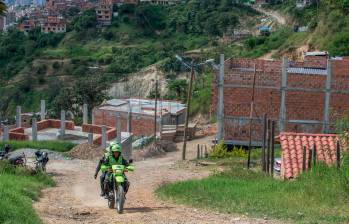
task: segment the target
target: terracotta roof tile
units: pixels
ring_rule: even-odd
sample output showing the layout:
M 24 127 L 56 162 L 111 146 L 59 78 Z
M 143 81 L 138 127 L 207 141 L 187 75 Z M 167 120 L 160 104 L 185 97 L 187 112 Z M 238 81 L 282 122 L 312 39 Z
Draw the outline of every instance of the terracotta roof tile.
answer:
M 306 160 L 308 161 L 310 156 L 310 150 L 313 149 L 314 145 L 316 146 L 316 158 L 318 161 L 322 161 L 329 165 L 330 165 L 336 162 L 336 147 L 337 141 L 340 141 L 341 147 L 344 150 L 346 145 L 345 142 L 341 141 L 337 135 L 331 134 L 316 134 L 294 133 L 280 133 L 279 137 L 282 151 L 282 157 L 281 174 L 285 179 L 293 178 L 297 177 L 302 171 L 303 167 L 303 147 L 307 148 L 306 149 Z M 305 168 L 308 169 L 308 162 L 307 162 Z

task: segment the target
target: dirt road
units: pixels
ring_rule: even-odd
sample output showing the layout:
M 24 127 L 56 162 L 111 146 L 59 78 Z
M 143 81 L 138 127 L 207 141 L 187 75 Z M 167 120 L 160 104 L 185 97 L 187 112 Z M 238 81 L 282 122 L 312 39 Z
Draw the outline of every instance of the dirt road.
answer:
M 98 180 L 93 180 L 93 175 L 96 164 L 96 161 L 77 160 L 58 160 L 50 161 L 48 165 L 48 172 L 53 173 L 57 183 L 56 187 L 44 190 L 39 201 L 34 203 L 34 206 L 44 223 L 54 224 L 89 223 L 199 223 L 269 223 L 269 221 L 243 218 L 238 216 L 234 216 L 205 211 L 161 201 L 155 197 L 154 190 L 163 183 L 194 178 L 201 178 L 209 175 L 210 171 L 191 163 L 179 163 L 181 152 L 168 153 L 165 157 L 135 162 L 136 172 L 127 174 L 131 184 L 131 186 L 127 196 L 124 213 L 120 215 L 114 210 L 108 209 L 106 200 L 99 197 L 99 191 Z M 194 158 L 196 141 L 191 141 L 188 146 L 188 158 Z M 204 141 L 200 139 L 200 144 Z M 210 139 L 204 139 L 205 142 Z
M 281 25 L 286 25 L 286 21 L 287 21 L 285 17 L 278 13 L 278 12 L 270 10 L 267 10 L 263 8 L 258 6 L 254 6 L 253 8 L 261 13 L 262 13 L 269 16 L 273 18 Z

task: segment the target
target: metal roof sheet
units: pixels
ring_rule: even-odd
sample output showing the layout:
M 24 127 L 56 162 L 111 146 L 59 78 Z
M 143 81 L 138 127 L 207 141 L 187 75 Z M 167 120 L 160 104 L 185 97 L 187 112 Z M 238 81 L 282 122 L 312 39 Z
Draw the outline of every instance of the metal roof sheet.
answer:
M 292 67 L 291 68 L 287 68 L 287 72 L 290 73 L 301 74 L 305 74 L 322 75 L 327 75 L 327 70 L 323 69 L 304 68 L 300 68 Z

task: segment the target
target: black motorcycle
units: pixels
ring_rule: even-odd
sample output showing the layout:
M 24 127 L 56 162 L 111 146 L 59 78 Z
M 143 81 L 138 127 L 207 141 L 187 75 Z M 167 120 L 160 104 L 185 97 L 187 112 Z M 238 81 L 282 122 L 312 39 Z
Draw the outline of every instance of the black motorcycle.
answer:
M 13 157 L 8 158 L 9 163 L 15 166 L 25 166 L 27 161 L 26 157 L 24 153 L 20 154 L 22 155 L 18 155 Z
M 35 167 L 36 171 L 41 172 L 46 172 L 46 165 L 49 160 L 48 153 L 46 152 L 36 151 L 38 152 L 35 152 L 36 159 L 34 163 L 35 163 Z

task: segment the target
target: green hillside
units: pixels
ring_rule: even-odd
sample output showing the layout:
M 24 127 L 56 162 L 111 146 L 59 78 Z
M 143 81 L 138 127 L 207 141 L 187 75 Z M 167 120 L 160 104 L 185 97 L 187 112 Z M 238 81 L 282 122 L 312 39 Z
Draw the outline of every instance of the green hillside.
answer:
M 241 26 L 241 22 L 252 21 L 258 13 L 249 7 L 224 0 L 218 1 L 207 0 L 203 1 L 191 0 L 184 4 L 173 6 L 139 5 L 140 6 L 125 5 L 114 9 L 119 15 L 114 18 L 110 27 L 96 29 L 96 17 L 93 9 L 69 16 L 72 22 L 68 26 L 66 34 L 41 34 L 39 30 L 33 30 L 27 36 L 16 30 L 0 35 L 0 72 L 1 76 L 0 97 L 0 110 L 5 116 L 13 112 L 17 104 L 23 105 L 25 111 L 37 110 L 40 98 L 45 98 L 49 103 L 48 108 L 65 108 L 77 103 L 87 102 L 92 106 L 100 103 L 106 95 L 105 90 L 111 82 L 127 78 L 127 75 L 155 63 L 170 76 L 175 77 L 180 68 L 173 56 L 190 50 L 211 48 L 210 54 L 215 55 L 219 45 L 219 39 L 223 34 Z M 99 90 L 90 93 L 91 88 Z M 54 117 L 56 111 L 50 110 Z M 87 95 L 82 93 L 87 91 Z

